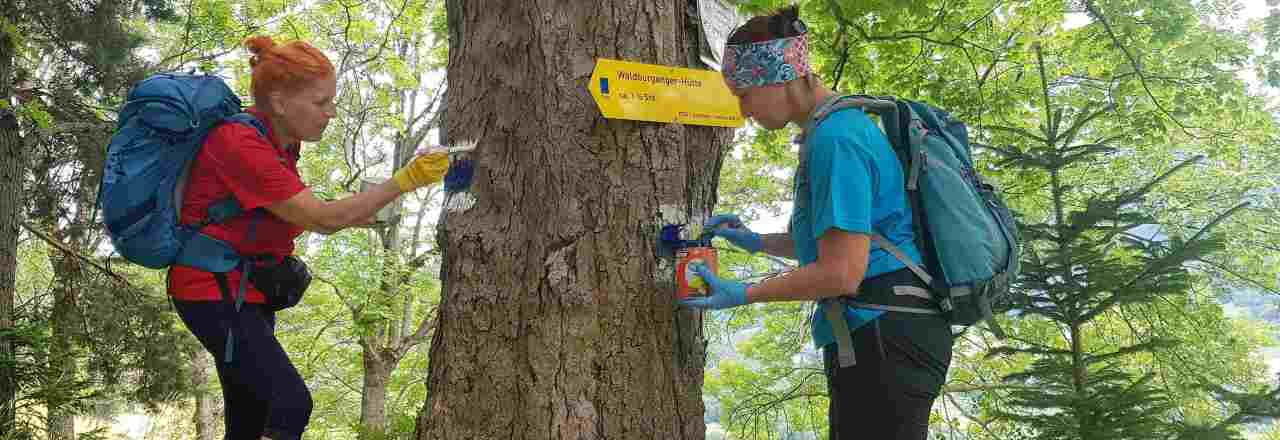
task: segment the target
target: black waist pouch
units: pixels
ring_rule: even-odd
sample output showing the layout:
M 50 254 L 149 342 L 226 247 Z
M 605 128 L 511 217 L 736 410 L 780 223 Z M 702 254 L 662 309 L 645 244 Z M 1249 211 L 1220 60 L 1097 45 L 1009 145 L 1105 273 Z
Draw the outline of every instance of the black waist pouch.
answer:
M 272 257 L 265 260 L 269 262 L 255 266 L 249 278 L 250 282 L 266 297 L 266 307 L 274 312 L 294 306 L 300 302 L 312 279 L 306 264 L 301 260 L 291 255 L 283 257 L 279 262 L 274 262 Z

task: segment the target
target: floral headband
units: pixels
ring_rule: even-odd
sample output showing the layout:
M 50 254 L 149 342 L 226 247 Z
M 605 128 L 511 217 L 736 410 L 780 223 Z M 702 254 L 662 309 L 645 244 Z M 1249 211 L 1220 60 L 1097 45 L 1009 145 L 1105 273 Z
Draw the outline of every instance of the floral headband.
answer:
M 733 88 L 742 89 L 782 83 L 806 76 L 811 72 L 808 60 L 807 39 L 806 33 L 797 36 L 751 43 L 726 45 L 722 71 L 727 83 Z

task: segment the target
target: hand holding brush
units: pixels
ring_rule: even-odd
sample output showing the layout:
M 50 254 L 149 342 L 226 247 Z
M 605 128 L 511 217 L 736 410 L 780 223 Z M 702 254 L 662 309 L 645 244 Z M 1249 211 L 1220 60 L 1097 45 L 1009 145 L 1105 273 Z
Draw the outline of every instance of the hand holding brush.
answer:
M 451 147 L 437 146 L 430 146 L 419 149 L 411 161 L 395 173 L 393 178 L 403 192 L 410 192 L 419 188 L 439 182 L 444 180 L 446 191 L 453 191 L 469 185 L 471 174 L 471 165 L 470 160 L 458 160 L 450 161 L 450 155 L 474 150 L 475 144 Z
M 762 237 L 745 226 L 736 214 L 721 214 L 709 218 L 703 225 L 704 234 L 710 234 L 721 237 L 752 254 L 759 252 L 763 249 L 763 242 Z
M 417 154 L 430 154 L 441 153 L 449 155 L 453 158 L 447 172 L 443 178 L 445 192 L 452 193 L 467 189 L 471 183 L 474 169 L 472 160 L 461 154 L 475 150 L 476 142 L 467 142 L 459 145 L 450 147 L 440 146 L 430 146 L 419 150 Z
M 392 176 L 402 193 L 411 192 L 419 188 L 433 184 L 442 180 L 450 166 L 447 154 L 435 152 L 416 156 Z

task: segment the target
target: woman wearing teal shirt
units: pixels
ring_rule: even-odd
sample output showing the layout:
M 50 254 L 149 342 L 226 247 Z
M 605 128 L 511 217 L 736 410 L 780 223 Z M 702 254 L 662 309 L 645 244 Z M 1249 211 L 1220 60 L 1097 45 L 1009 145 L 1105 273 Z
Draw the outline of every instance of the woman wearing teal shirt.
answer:
M 798 260 L 802 266 L 786 275 L 752 285 L 718 278 L 704 267 L 695 267 L 711 288 L 710 295 L 681 301 L 688 307 L 719 309 L 766 301 L 821 301 L 811 327 L 815 345 L 823 350 L 830 400 L 830 439 L 927 439 L 929 412 L 943 385 L 950 362 L 953 337 L 947 321 L 939 315 L 897 313 L 851 307 L 835 298 L 853 296 L 864 302 L 919 307 L 937 307 L 925 295 L 913 296 L 902 292 L 923 292 L 924 285 L 900 260 L 871 240 L 876 233 L 897 247 L 906 259 L 921 263 L 912 232 L 912 217 L 905 191 L 901 163 L 878 126 L 861 110 L 850 108 L 833 112 L 815 127 L 806 127 L 812 116 L 838 98 L 808 67 L 806 29 L 795 7 L 752 19 L 732 33 L 726 46 L 723 73 L 727 85 L 739 99 L 743 114 L 770 131 L 795 123 L 804 128 L 794 191 L 794 206 L 788 234 L 758 234 L 747 229 L 735 215 L 717 215 L 703 226 L 744 249 Z M 842 345 L 827 316 L 843 316 L 850 337 Z M 853 347 L 841 354 L 839 346 Z

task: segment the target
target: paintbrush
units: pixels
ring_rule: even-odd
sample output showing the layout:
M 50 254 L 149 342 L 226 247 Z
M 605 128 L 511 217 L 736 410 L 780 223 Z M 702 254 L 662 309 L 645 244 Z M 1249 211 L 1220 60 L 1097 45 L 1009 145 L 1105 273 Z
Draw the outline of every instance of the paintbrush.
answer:
M 417 154 L 444 153 L 450 155 L 450 166 L 443 180 L 445 192 L 450 193 L 465 190 L 471 185 L 474 169 L 473 161 L 462 153 L 473 152 L 478 144 L 474 141 L 469 142 L 462 142 L 457 145 L 448 147 L 439 145 L 426 147 L 418 150 Z

